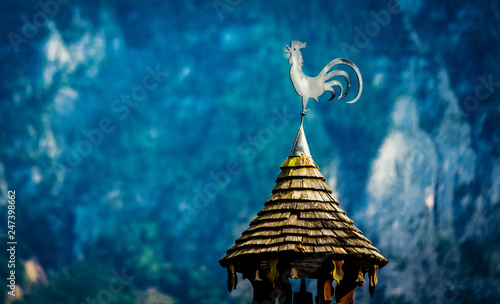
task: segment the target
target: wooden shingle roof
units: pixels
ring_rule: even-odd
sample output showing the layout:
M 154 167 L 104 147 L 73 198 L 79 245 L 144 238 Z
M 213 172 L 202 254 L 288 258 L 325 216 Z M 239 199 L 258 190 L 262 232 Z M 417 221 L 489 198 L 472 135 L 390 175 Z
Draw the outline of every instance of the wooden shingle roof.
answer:
M 310 155 L 301 126 L 297 135 L 291 154 L 280 167 L 282 171 L 278 177 L 270 198 L 265 202 L 264 207 L 250 224 L 249 227 L 227 252 L 220 262 L 223 267 L 235 266 L 236 271 L 241 272 L 249 265 L 261 264 L 261 268 L 266 266 L 264 261 L 271 259 L 280 259 L 301 267 L 313 273 L 320 270 L 326 257 L 337 260 L 356 260 L 361 267 L 368 269 L 375 265 L 379 268 L 383 267 L 388 262 L 363 234 L 341 208 L 339 203 L 332 195 L 332 191 L 325 182 L 324 177 Z M 297 149 L 297 144 L 304 146 Z

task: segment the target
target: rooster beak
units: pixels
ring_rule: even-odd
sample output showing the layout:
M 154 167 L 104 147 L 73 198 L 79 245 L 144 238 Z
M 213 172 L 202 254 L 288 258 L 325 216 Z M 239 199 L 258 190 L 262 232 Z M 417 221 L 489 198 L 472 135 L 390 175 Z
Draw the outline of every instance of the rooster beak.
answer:
M 287 45 L 285 45 L 286 49 L 284 52 L 285 54 L 289 54 L 290 52 L 290 47 Z

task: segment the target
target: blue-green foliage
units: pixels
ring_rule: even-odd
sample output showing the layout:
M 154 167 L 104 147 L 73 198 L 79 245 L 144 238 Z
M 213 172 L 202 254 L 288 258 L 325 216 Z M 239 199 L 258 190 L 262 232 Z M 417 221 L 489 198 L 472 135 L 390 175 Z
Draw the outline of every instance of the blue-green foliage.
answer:
M 374 13 L 387 9 L 387 1 L 131 1 L 73 1 L 59 6 L 58 11 L 28 42 L 14 46 L 7 33 L 23 34 L 24 16 L 29 20 L 42 9 L 37 1 L 7 1 L 0 4 L 2 42 L 0 46 L 0 194 L 4 186 L 17 191 L 18 282 L 26 292 L 19 304 L 52 303 L 79 304 L 96 297 L 113 279 L 112 271 L 124 271 L 134 278 L 110 300 L 114 303 L 142 303 L 141 294 L 152 287 L 178 303 L 239 303 L 246 300 L 228 295 L 226 288 L 226 272 L 217 262 L 263 206 L 291 146 L 299 122 L 301 105 L 288 77 L 289 64 L 283 54 L 284 45 L 297 38 L 308 43 L 303 52 L 306 74 L 313 76 L 332 59 L 345 56 L 357 64 L 364 78 L 364 94 L 356 104 L 348 105 L 339 101 L 309 103 L 310 113 L 306 116 L 305 129 L 314 160 L 329 171 L 335 159 L 337 192 L 349 216 L 366 206 L 366 185 L 373 160 L 390 128 L 393 105 L 398 96 L 410 93 L 418 103 L 419 127 L 430 135 L 438 128 L 448 103 L 426 83 L 444 69 L 450 77 L 449 86 L 459 100 L 474 93 L 478 75 L 490 74 L 499 81 L 498 57 L 500 8 L 496 2 L 441 1 L 401 2 L 403 9 L 364 44 L 356 43 L 357 28 L 364 32 Z M 479 196 L 500 148 L 498 102 L 498 90 L 472 110 L 460 103 L 465 122 L 471 125 L 472 145 L 477 153 L 477 179 L 454 190 L 457 207 L 466 195 Z M 485 267 L 498 262 L 498 244 L 498 232 L 487 226 L 482 239 L 457 242 L 441 238 L 435 249 L 443 273 L 456 266 L 448 261 L 458 249 L 465 277 L 480 280 L 499 273 Z M 23 273 L 21 262 L 35 256 L 49 277 L 48 287 L 28 280 Z M 148 77 L 158 85 L 147 91 L 147 97 L 124 102 L 123 94 L 134 97 L 152 70 L 158 78 Z M 374 298 L 375 303 L 419 303 L 392 294 L 386 298 L 383 285 Z M 457 227 L 469 221 L 468 213 L 455 211 Z M 461 295 L 455 302 L 471 303 L 480 292 Z M 3 253 L 0 257 L 1 278 L 8 274 Z M 402 258 L 397 267 L 401 270 L 414 262 Z M 498 218 L 498 206 L 486 210 Z M 458 227 L 456 241 L 466 231 Z M 408 81 L 408 68 L 417 77 Z M 485 302 L 497 302 L 497 298 L 480 298 Z M 2 215 L 0 232 L 7 226 Z

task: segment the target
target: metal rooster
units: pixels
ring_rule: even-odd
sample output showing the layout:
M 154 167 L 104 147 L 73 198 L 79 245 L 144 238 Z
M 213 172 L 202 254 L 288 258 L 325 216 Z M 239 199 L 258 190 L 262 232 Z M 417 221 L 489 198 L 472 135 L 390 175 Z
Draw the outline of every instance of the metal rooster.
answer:
M 334 59 L 326 66 L 323 69 L 317 77 L 309 77 L 304 74 L 302 70 L 303 64 L 304 63 L 300 49 L 305 48 L 306 44 L 295 40 L 290 42 L 290 46 L 286 45 L 287 50 L 284 52 L 290 54 L 288 63 L 291 64 L 290 71 L 290 77 L 296 92 L 302 99 L 303 112 L 300 114 L 305 115 L 308 110 L 306 108 L 308 101 L 311 98 L 318 102 L 318 97 L 322 95 L 325 91 L 329 91 L 333 94 L 329 100 L 335 99 L 334 85 L 340 87 L 340 95 L 338 100 L 341 100 L 345 98 L 349 92 L 351 84 L 349 76 L 344 70 L 335 70 L 328 72 L 336 65 L 341 64 L 346 65 L 353 69 L 356 74 L 358 81 L 358 92 L 355 98 L 346 103 L 355 103 L 359 98 L 362 91 L 362 81 L 360 71 L 354 63 L 346 59 L 340 58 Z M 347 87 L 343 95 L 343 87 L 341 82 L 336 80 L 329 80 L 335 76 L 340 76 L 344 77 L 347 83 Z

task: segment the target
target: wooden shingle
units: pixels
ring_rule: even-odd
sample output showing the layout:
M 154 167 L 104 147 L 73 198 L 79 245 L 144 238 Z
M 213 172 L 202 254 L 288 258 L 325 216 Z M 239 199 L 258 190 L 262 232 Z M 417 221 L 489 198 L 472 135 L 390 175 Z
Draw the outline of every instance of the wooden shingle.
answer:
M 265 257 L 292 259 L 320 254 L 325 255 L 334 255 L 339 259 L 355 258 L 376 264 L 381 268 L 388 262 L 354 224 L 332 195 L 332 190 L 326 185 L 324 177 L 310 156 L 289 156 L 281 166 L 282 172 L 278 177 L 270 198 L 265 202 L 264 207 L 250 224 L 250 226 L 227 252 L 220 262 L 222 266 L 227 267 L 231 264 L 240 269 L 250 260 L 261 260 Z

